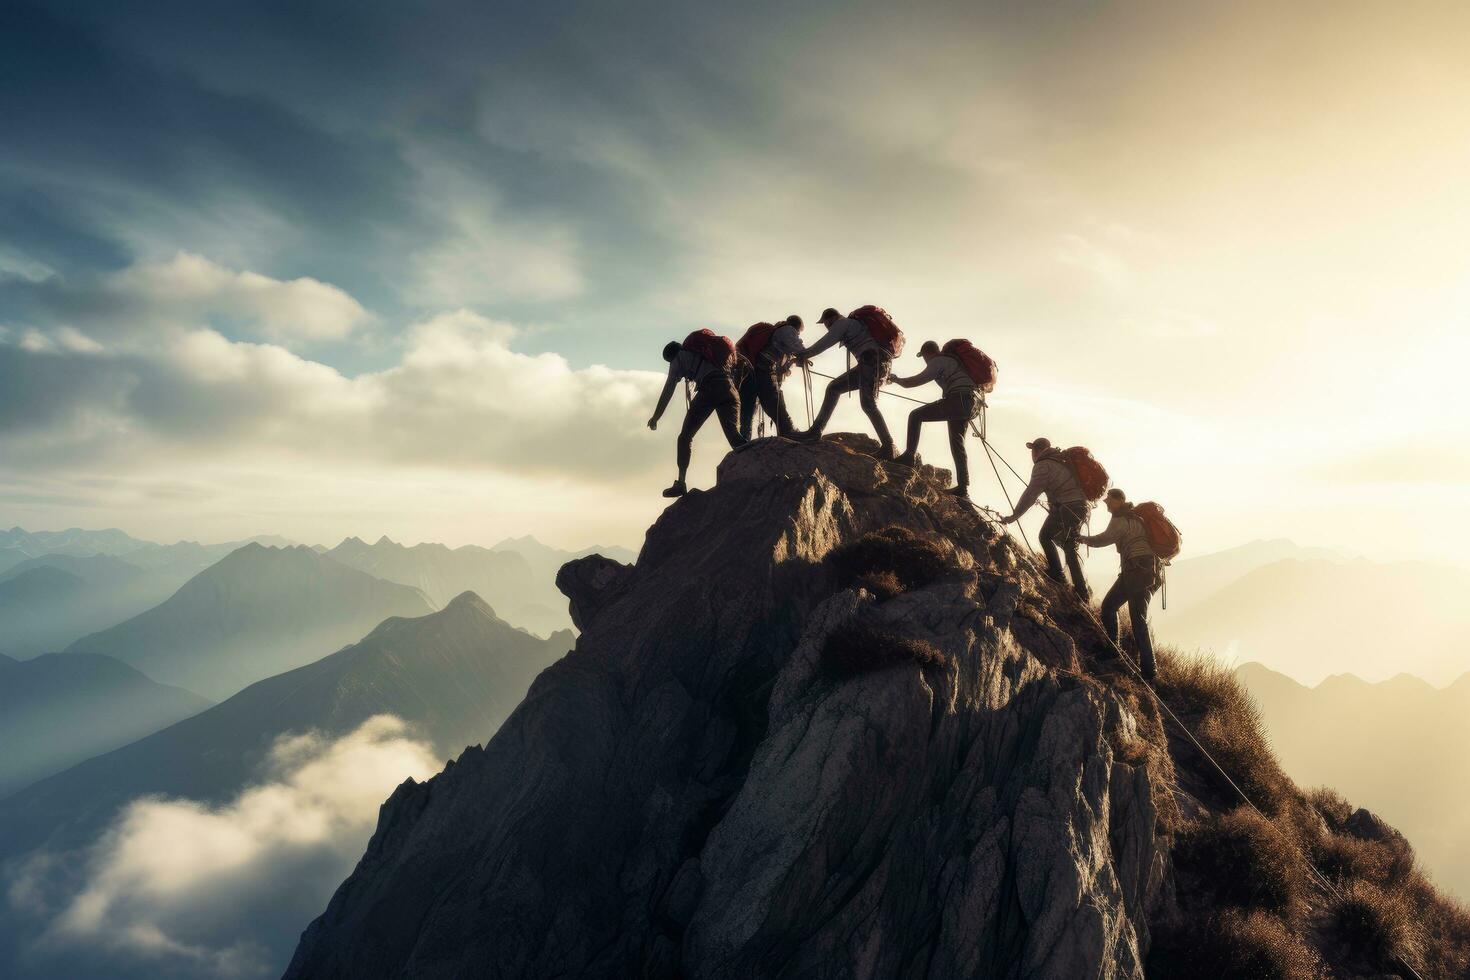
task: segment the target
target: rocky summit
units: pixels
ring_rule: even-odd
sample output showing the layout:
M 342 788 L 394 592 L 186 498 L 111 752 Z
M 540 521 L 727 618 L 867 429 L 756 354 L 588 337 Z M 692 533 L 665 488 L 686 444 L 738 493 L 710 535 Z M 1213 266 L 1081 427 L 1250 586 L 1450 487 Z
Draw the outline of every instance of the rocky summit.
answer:
M 724 460 L 714 489 L 681 498 L 652 527 L 635 566 L 590 556 L 565 566 L 559 580 L 582 632 L 574 651 L 542 674 L 500 733 L 424 784 L 405 783 L 383 807 L 378 829 L 358 867 L 303 937 L 288 977 L 491 976 L 1014 976 L 1041 977 L 1142 976 L 1151 915 L 1167 891 L 1167 846 L 1158 833 L 1154 791 L 1144 767 L 1122 761 L 1113 746 L 1138 728 L 1126 705 L 1077 675 L 1074 640 L 1034 606 L 1047 589 L 1013 546 L 965 503 L 943 495 L 945 473 L 880 463 L 860 438 L 842 437 L 811 446 L 770 439 Z M 837 549 L 894 524 L 947 543 L 956 573 L 885 599 L 866 588 L 844 588 L 829 556 Z M 868 670 L 843 669 L 830 660 L 833 634 L 860 620 L 877 640 L 901 638 L 938 655 Z
M 287 977 L 893 977 L 1142 978 L 1158 933 L 1209 912 L 1180 909 L 1171 825 L 1185 815 L 1234 805 L 1163 730 L 1152 702 L 1125 675 L 1094 660 L 1102 641 L 1084 609 L 1038 573 L 1028 556 L 968 504 L 943 494 L 948 473 L 878 461 L 871 440 L 841 435 L 811 446 L 766 439 L 724 459 L 714 489 L 689 493 L 658 518 L 634 566 L 591 555 L 565 565 L 558 580 L 582 633 L 573 651 L 541 674 L 499 733 L 424 783 L 405 782 L 383 806 L 377 831 L 358 867 L 304 934 Z M 862 570 L 862 550 L 887 548 L 890 568 Z

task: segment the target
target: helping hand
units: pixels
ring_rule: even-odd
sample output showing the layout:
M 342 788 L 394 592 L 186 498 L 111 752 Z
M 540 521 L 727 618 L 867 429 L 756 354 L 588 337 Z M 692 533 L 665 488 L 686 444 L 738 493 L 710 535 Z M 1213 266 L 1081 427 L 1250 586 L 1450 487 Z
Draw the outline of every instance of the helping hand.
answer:
M 1000 519 L 1000 523 L 1005 524 L 1010 524 L 1015 522 L 1018 520 L 1017 515 L 1013 514 Z
M 647 427 L 651 430 L 656 430 L 658 419 L 655 417 L 649 419 L 647 423 Z

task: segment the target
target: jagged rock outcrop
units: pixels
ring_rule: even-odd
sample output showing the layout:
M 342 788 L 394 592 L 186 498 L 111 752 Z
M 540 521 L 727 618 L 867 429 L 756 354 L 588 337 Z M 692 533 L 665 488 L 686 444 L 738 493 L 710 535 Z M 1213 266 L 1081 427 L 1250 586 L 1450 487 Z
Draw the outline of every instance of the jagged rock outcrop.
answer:
M 879 463 L 850 438 L 807 446 L 772 439 L 725 458 L 715 488 L 680 499 L 653 526 L 635 567 L 582 560 L 558 577 L 584 630 L 574 652 L 545 671 L 497 735 L 424 784 L 405 783 L 383 807 L 378 829 L 358 867 L 303 937 L 287 977 L 615 976 L 708 977 L 1143 977 L 1151 911 L 1168 891 L 1168 856 L 1147 771 L 1118 752 L 1138 724 L 1122 701 L 1076 674 L 1073 639 L 1033 608 L 1045 593 L 1030 566 L 965 504 L 943 495 L 943 474 Z M 894 523 L 953 542 L 962 572 L 883 601 L 865 591 L 840 590 L 829 555 L 837 546 Z M 823 665 L 827 636 L 857 618 L 935 648 L 945 665 L 903 664 L 851 676 Z

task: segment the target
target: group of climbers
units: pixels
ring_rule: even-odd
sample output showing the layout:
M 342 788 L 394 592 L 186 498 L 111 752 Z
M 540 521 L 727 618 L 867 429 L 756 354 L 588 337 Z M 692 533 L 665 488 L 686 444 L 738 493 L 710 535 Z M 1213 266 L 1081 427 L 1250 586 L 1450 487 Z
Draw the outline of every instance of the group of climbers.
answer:
M 803 322 L 799 315 L 752 325 L 737 343 L 704 328 L 664 347 L 669 373 L 648 428 L 655 429 L 679 381 L 694 386 L 677 443 L 677 478 L 663 495 L 677 498 L 685 493 L 693 437 L 711 414 L 716 414 L 732 450 L 749 444 L 757 405 L 772 420 L 778 436 L 807 442 L 819 440 L 842 395 L 854 391 L 880 442 L 878 458 L 913 467 L 923 423 L 942 420 L 947 426 L 957 482 L 948 493 L 968 499 L 969 478 L 966 429 L 972 427 L 997 379 L 996 363 L 966 339 L 923 343 L 918 354 L 926 366 L 910 376 L 894 376 L 892 363 L 903 351 L 904 335 L 885 310 L 865 305 L 845 316 L 829 306 L 818 318 L 826 333 L 809 347 L 802 344 Z M 1107 489 L 1108 474 L 1085 447 L 1058 449 L 1046 437 L 1027 442 L 1034 464 L 1028 484 L 1003 524 L 1015 523 L 1044 495 L 1048 512 L 1039 536 L 1048 576 L 1065 587 L 1064 556 L 1073 589 L 1085 605 L 1092 600 L 1079 555 L 1079 546 L 1118 548 L 1121 571 L 1101 603 L 1102 625 L 1116 649 L 1119 637 L 1118 611 L 1127 604 L 1142 675 L 1152 679 L 1156 669 L 1148 623 L 1148 604 L 1162 583 L 1162 569 L 1179 551 L 1179 533 L 1156 503 L 1132 504 L 1119 488 Z M 839 344 L 848 356 L 849 368 L 828 383 L 817 414 L 807 430 L 797 431 L 786 408 L 781 386 L 792 370 Z M 898 453 L 877 401 L 881 389 L 890 382 L 909 389 L 932 381 L 940 387 L 943 397 L 914 409 L 909 415 L 904 452 Z M 1083 534 L 1092 504 L 1101 500 L 1111 516 L 1107 528 L 1095 535 Z

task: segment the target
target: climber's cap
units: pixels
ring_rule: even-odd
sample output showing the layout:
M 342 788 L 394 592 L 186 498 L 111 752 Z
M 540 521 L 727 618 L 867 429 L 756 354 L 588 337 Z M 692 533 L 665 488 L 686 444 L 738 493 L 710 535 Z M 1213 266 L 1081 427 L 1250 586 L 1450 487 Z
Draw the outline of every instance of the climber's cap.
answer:
M 817 321 L 825 325 L 836 319 L 840 318 L 841 314 L 834 308 L 829 307 L 822 312 Z
M 1048 438 L 1042 437 L 1038 437 L 1032 441 L 1025 444 L 1027 448 L 1036 451 L 1044 451 L 1051 448 L 1051 444 Z
M 918 356 L 925 358 L 934 356 L 940 354 L 940 346 L 933 340 L 923 342 L 918 352 Z
M 1126 503 L 1127 497 L 1124 491 L 1117 487 L 1113 487 L 1107 491 L 1106 498 Z

